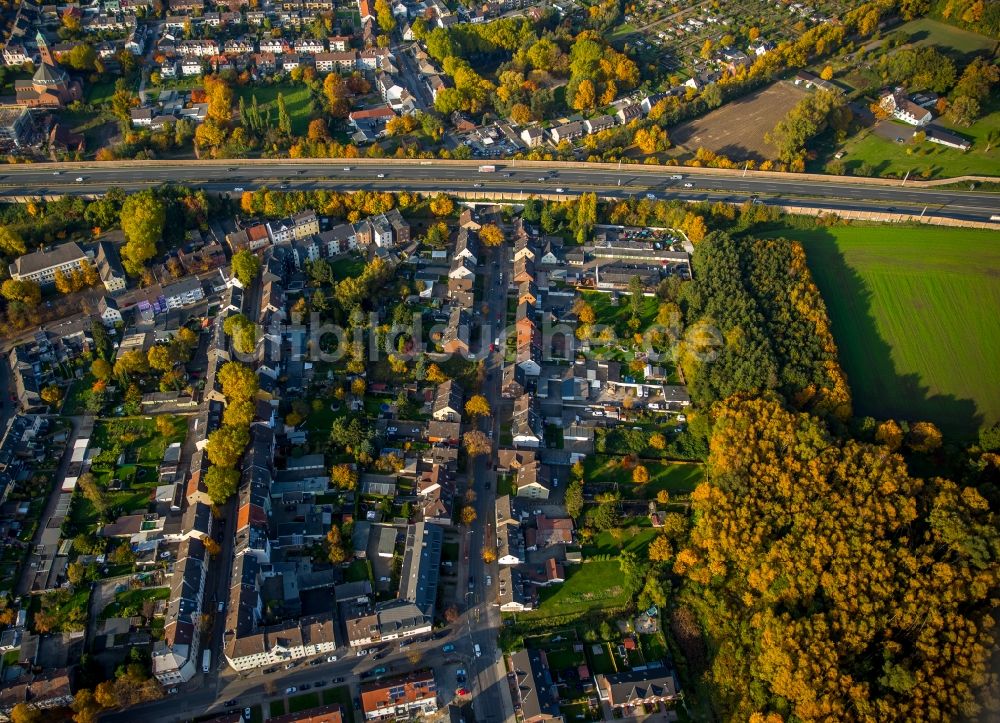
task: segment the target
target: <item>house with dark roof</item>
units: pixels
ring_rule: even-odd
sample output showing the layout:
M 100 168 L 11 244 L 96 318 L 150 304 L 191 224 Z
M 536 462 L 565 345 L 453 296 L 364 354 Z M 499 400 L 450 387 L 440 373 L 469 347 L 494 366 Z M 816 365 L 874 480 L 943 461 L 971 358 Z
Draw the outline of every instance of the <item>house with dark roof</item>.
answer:
M 432 409 L 432 418 L 440 421 L 462 421 L 463 395 L 461 387 L 453 380 L 449 379 L 439 385 L 436 391 Z
M 524 723 L 537 723 L 562 719 L 559 694 L 549 667 L 545 651 L 540 649 L 524 649 L 511 654 L 512 672 L 516 680 L 516 691 Z
M 672 670 L 661 665 L 657 667 L 650 666 L 616 674 L 598 674 L 595 679 L 598 695 L 601 701 L 624 717 L 630 717 L 638 707 L 672 702 L 680 697 L 677 682 Z

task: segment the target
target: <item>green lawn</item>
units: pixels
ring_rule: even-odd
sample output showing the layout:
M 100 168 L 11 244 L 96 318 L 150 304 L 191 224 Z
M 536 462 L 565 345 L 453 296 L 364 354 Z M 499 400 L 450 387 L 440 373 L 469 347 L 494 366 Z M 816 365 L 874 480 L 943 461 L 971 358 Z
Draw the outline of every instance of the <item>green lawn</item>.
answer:
M 346 685 L 322 690 L 322 704 L 327 705 L 338 703 L 341 705 L 343 718 L 346 723 L 353 723 L 354 719 L 354 710 L 350 690 Z
M 643 485 L 635 485 L 632 481 L 632 472 L 623 469 L 620 465 L 620 457 L 596 454 L 586 457 L 584 479 L 588 482 L 598 484 L 608 484 L 616 482 L 622 485 L 625 496 L 654 499 L 660 490 L 666 490 L 672 494 L 689 494 L 704 478 L 704 468 L 700 464 L 677 462 L 662 462 L 645 459 L 639 461 L 647 468 L 650 477 L 649 482 Z
M 1000 328 L 995 314 L 1000 305 L 1000 252 L 995 232 L 929 227 L 887 227 L 854 225 L 810 230 L 789 229 L 778 234 L 804 242 L 809 264 L 826 302 L 841 359 L 851 386 L 856 414 L 916 420 L 930 419 L 951 435 L 972 436 L 979 426 L 1000 420 Z
M 620 295 L 617 306 L 612 304 L 612 295 L 595 291 L 583 291 L 582 296 L 594 308 L 597 324 L 613 326 L 619 338 L 631 337 L 632 331 L 627 327 L 627 323 L 632 314 L 631 307 L 631 301 L 628 294 Z M 641 323 L 640 330 L 647 328 L 655 319 L 659 303 L 656 297 L 644 297 L 639 314 Z
M 320 706 L 320 699 L 319 692 L 309 692 L 288 699 L 289 712 L 296 713 Z
M 846 153 L 842 160 L 850 173 L 865 161 L 875 168 L 875 175 L 895 174 L 902 175 L 909 171 L 912 177 L 941 178 L 969 175 L 998 175 L 1000 168 L 997 158 L 998 150 L 996 144 L 987 152 L 985 138 L 990 131 L 1000 129 L 1000 111 L 994 105 L 989 112 L 970 127 L 956 126 L 941 118 L 935 118 L 934 123 L 971 141 L 972 147 L 966 152 L 925 141 L 917 145 L 911 142 L 914 127 L 888 120 L 898 126 L 898 137 L 904 138 L 908 142 L 902 143 L 877 135 L 870 129 L 866 129 L 849 139 L 840 149 Z
M 365 560 L 355 560 L 350 563 L 345 576 L 348 582 L 356 582 L 370 579 L 369 570 L 369 563 Z
M 366 264 L 365 259 L 356 254 L 352 254 L 344 259 L 336 260 L 330 263 L 333 275 L 335 281 L 339 281 L 349 277 L 355 277 L 360 276 L 363 271 Z
M 170 589 L 166 587 L 158 588 L 145 588 L 125 590 L 116 594 L 114 602 L 110 603 L 100 614 L 100 619 L 106 619 L 114 617 L 129 617 L 140 614 L 144 603 L 149 600 L 168 600 L 170 595 Z
M 585 557 L 590 558 L 597 555 L 616 555 L 625 550 L 637 553 L 640 557 L 644 557 L 646 549 L 658 533 L 651 525 L 648 517 L 640 518 L 639 524 L 620 528 L 617 535 L 610 531 L 603 531 L 598 534 L 584 546 L 583 551 Z
M 620 566 L 618 560 L 585 562 L 581 565 L 566 567 L 567 578 L 563 584 L 545 588 L 540 591 L 540 601 L 538 609 L 530 613 L 525 613 L 518 617 L 529 620 L 557 616 L 581 614 L 606 608 L 622 606 L 628 601 L 628 594 L 622 583 Z
M 242 98 L 248 107 L 251 103 L 252 97 L 256 96 L 259 107 L 263 115 L 270 108 L 272 121 L 277 124 L 277 97 L 279 93 L 283 95 L 286 107 L 290 117 L 293 135 L 305 136 L 311 116 L 310 91 L 304 84 L 285 83 L 271 85 L 253 85 L 235 89 L 237 95 Z
M 286 704 L 284 699 L 277 700 L 274 700 L 269 703 L 269 718 L 274 718 L 280 716 L 285 715 L 286 711 Z
M 967 61 L 974 55 L 984 51 L 990 51 L 996 46 L 996 41 L 986 36 L 968 31 L 930 18 L 922 18 L 906 23 L 893 32 L 901 32 L 907 35 L 910 43 L 919 46 L 935 45 L 943 52 L 955 56 L 960 56 L 963 63 Z

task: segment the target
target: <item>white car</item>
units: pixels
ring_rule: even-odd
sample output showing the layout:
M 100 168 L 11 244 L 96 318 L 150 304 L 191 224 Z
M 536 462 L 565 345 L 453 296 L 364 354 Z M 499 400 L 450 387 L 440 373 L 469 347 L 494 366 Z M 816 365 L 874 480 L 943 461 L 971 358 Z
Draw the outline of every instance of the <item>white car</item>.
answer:
M 81 183 L 85 180 L 84 179 L 83 177 L 77 177 L 74 182 Z
M 242 187 L 235 187 L 234 190 L 234 192 L 240 193 L 244 192 L 245 189 Z
M 651 201 L 656 200 L 656 195 L 653 193 L 646 193 L 646 198 Z
M 694 184 L 689 182 L 685 183 L 684 182 L 684 187 L 687 188 L 692 188 Z
M 297 691 L 297 687 L 293 686 L 289 686 L 291 687 L 286 688 L 285 694 L 288 695 L 293 694 Z
M 565 190 L 561 187 L 558 187 L 555 189 L 557 193 L 563 193 L 564 191 Z
M 672 175 L 671 178 L 673 180 L 682 180 L 683 176 L 681 175 Z
M 490 575 L 487 575 L 485 579 L 485 583 L 487 587 L 491 586 L 492 582 L 492 579 Z
M 55 176 L 61 175 L 61 171 L 57 171 L 59 170 L 53 172 L 54 177 Z
M 350 171 L 351 169 L 351 167 L 344 167 L 343 170 L 346 171 Z
M 482 183 L 475 183 L 473 187 L 480 188 L 482 187 Z
M 327 661 L 328 662 L 335 662 L 339 659 L 337 655 L 330 655 L 332 656 L 328 656 Z
M 368 655 L 369 651 L 366 649 L 360 649 L 356 652 L 357 657 L 362 657 Z
M 377 178 L 381 178 L 379 179 L 385 178 L 385 174 L 383 173 L 379 173 L 378 175 L 377 173 Z

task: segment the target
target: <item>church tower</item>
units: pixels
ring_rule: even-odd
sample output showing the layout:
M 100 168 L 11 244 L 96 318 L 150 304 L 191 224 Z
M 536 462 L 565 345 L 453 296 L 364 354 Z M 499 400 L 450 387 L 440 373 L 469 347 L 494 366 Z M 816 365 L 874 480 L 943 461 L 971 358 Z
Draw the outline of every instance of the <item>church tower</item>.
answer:
M 52 56 L 48 44 L 43 34 L 40 29 L 36 35 L 36 43 L 40 55 L 41 63 L 49 65 L 55 65 L 55 62 Z

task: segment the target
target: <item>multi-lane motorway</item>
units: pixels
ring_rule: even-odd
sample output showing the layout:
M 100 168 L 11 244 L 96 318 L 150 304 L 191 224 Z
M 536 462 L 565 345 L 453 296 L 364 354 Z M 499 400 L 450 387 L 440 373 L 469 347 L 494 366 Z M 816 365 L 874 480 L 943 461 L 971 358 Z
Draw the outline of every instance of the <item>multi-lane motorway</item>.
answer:
M 474 192 L 510 195 L 598 193 L 607 196 L 644 196 L 652 192 L 657 198 L 742 201 L 756 195 L 764 203 L 820 207 L 838 210 L 915 213 L 985 222 L 1000 211 L 1000 194 L 979 191 L 927 188 L 901 182 L 895 185 L 852 179 L 821 179 L 790 174 L 721 173 L 707 169 L 570 164 L 497 161 L 495 173 L 479 173 L 475 163 L 433 160 L 421 162 L 386 159 L 378 162 L 327 159 L 302 161 L 209 161 L 185 163 L 127 162 L 96 164 L 40 164 L 6 167 L 0 175 L 0 197 L 71 193 L 96 194 L 114 186 L 135 190 L 164 183 L 183 183 L 215 192 L 232 194 L 265 186 L 274 188 L 354 190 L 361 189 Z

